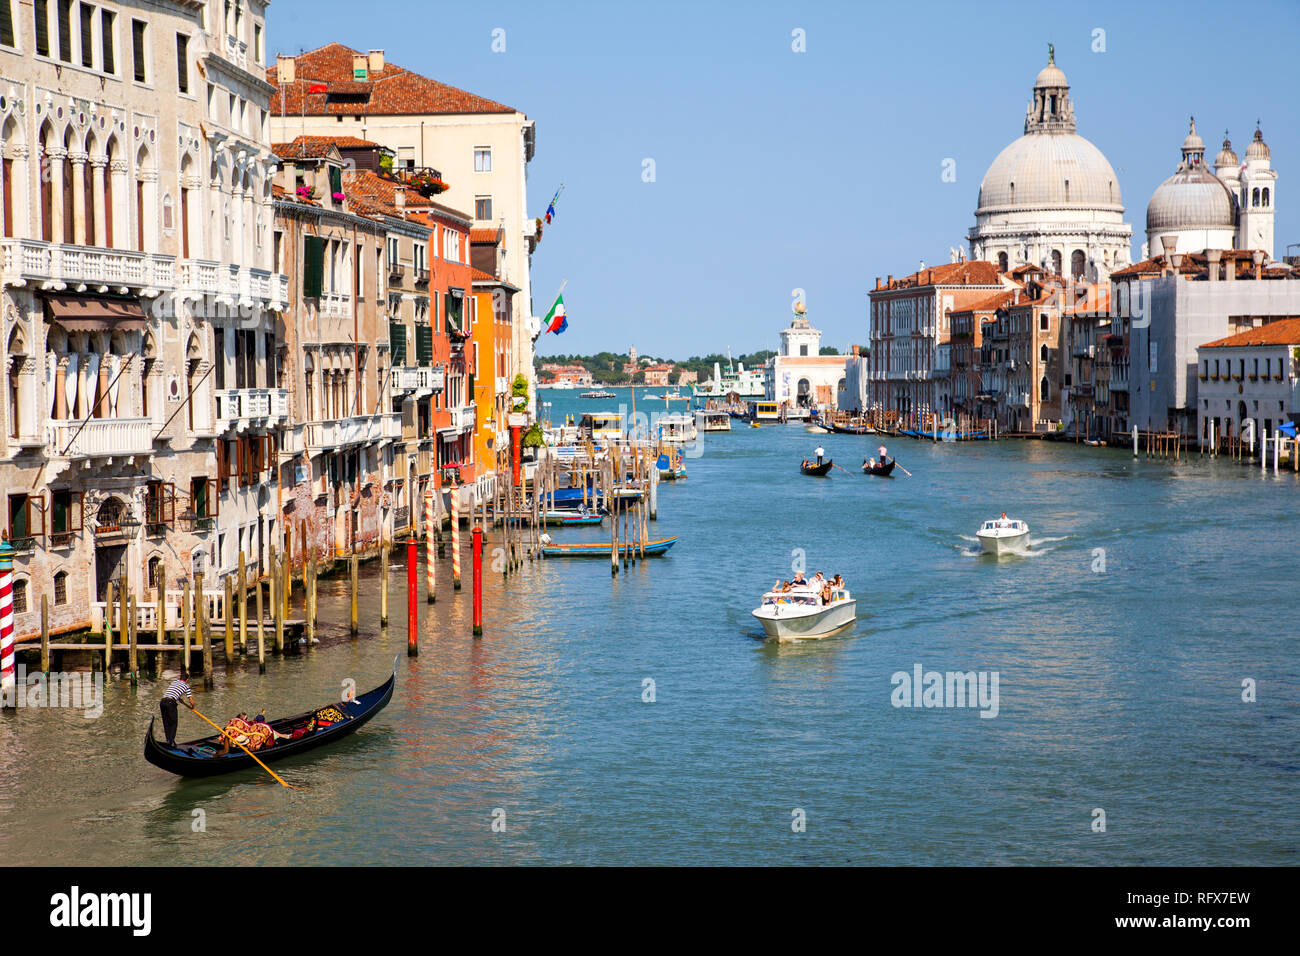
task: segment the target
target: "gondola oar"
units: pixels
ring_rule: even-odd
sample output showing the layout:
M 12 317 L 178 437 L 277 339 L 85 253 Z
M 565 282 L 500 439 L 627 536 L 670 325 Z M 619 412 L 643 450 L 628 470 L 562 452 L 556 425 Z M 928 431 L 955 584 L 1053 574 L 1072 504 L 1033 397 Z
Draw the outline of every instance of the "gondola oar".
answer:
M 832 466 L 847 474 L 852 474 L 846 470 L 843 467 L 836 464 L 836 465 Z
M 284 787 L 303 791 L 304 787 L 289 784 L 273 771 L 249 750 L 229 736 L 223 729 L 192 706 L 191 711 L 215 728 L 222 736 L 227 738 L 247 754 Z
M 905 473 L 908 477 L 912 477 L 912 474 L 909 472 L 898 463 L 896 459 L 894 459 L 895 466 Z

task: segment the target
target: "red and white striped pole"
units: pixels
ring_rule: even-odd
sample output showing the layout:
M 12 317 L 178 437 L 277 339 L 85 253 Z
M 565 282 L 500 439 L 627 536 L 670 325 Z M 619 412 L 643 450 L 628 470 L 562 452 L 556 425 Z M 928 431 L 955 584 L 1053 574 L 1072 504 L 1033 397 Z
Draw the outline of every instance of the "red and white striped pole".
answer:
M 453 483 L 449 489 L 452 553 L 453 586 L 454 590 L 461 590 L 461 582 L 460 553 L 459 500 L 460 484 Z
M 436 539 L 434 524 L 434 491 L 431 487 L 426 489 L 424 502 L 425 514 L 425 533 L 427 602 L 431 604 L 436 600 L 435 579 Z
M 13 558 L 15 552 L 6 535 L 0 541 L 0 701 L 5 706 L 16 706 L 16 692 L 13 602 Z

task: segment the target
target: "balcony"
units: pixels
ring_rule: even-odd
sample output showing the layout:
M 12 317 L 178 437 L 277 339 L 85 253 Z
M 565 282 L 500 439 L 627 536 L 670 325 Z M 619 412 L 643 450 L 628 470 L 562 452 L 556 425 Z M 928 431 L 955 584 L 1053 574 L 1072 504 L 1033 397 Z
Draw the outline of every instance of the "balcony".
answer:
M 216 391 L 217 411 L 217 431 L 222 433 L 232 430 L 242 433 L 252 428 L 276 427 L 287 423 L 288 409 L 288 389 L 225 389 Z
M 1074 358 L 1087 358 L 1092 359 L 1095 355 L 1095 345 L 1076 345 L 1072 353 Z
M 1129 387 L 1128 370 L 1122 370 L 1112 367 L 1110 373 L 1109 388 L 1113 391 L 1128 391 Z
M 473 429 L 476 415 L 475 406 L 471 404 L 450 409 L 450 423 L 448 427 L 439 431 L 445 432 L 462 432 Z
M 381 433 L 384 440 L 402 440 L 402 414 L 399 412 L 387 412 L 381 414 Z
M 20 286 L 28 283 L 54 283 L 54 288 L 77 287 L 73 291 L 84 291 L 85 287 L 115 287 L 121 290 L 131 287 L 169 292 L 176 287 L 175 257 L 124 250 L 11 238 L 0 240 L 0 260 L 7 283 Z
M 414 271 L 414 281 L 416 285 L 426 285 L 430 279 L 430 271 L 426 268 L 416 268 Z
M 83 424 L 78 420 L 48 422 L 48 448 L 50 457 L 75 459 L 96 458 L 114 459 L 146 455 L 152 455 L 154 423 L 151 418 L 114 418 L 110 419 L 89 419 Z
M 266 306 L 285 306 L 288 300 L 288 276 L 264 270 L 222 264 L 216 261 L 196 259 L 182 259 L 177 262 L 177 287 L 179 291 L 205 295 L 220 295 L 229 297 L 235 304 L 251 301 Z
M 388 272 L 389 282 L 399 282 L 405 275 L 405 264 L 401 262 L 390 262 Z
M 305 427 L 305 443 L 307 448 L 314 453 L 324 450 L 336 450 L 347 446 L 377 442 L 385 429 L 380 416 L 375 416 L 356 416 L 340 419 L 309 423 Z
M 347 318 L 350 314 L 350 296 L 338 293 L 322 293 L 318 301 L 318 313 L 323 316 L 334 318 Z
M 432 393 L 434 387 L 433 380 L 433 369 L 428 367 L 412 366 L 402 366 L 394 369 L 393 381 L 395 390 L 402 393 L 415 392 L 418 397 Z

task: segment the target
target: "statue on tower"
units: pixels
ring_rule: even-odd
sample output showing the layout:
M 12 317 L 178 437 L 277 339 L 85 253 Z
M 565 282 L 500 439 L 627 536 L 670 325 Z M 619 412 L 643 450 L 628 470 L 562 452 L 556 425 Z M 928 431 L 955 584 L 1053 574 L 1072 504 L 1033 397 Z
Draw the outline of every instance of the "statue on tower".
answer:
M 1054 44 L 1049 41 L 1049 64 L 1054 64 Z

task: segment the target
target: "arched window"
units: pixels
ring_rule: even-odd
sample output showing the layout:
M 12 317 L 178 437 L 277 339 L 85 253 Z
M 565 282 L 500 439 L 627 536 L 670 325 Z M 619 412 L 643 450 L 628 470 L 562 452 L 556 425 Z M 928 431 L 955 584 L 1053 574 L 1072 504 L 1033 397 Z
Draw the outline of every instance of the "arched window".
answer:
M 1051 269 L 1053 274 L 1060 275 L 1062 272 L 1062 253 L 1058 250 L 1053 250 L 1051 254 Z
M 1040 361 L 1046 364 L 1049 360 L 1049 350 L 1048 345 L 1045 343 L 1041 345 L 1040 352 Z
M 1262 207 L 1268 207 L 1270 203 L 1270 192 L 1268 188 L 1264 188 L 1262 191 L 1262 201 L 1261 203 Z
M 1072 253 L 1071 260 L 1071 275 L 1075 278 L 1082 278 L 1084 274 L 1087 258 L 1085 253 L 1081 250 L 1076 250 Z
M 1049 383 L 1048 379 L 1045 375 L 1040 382 L 1040 400 L 1045 402 L 1049 400 Z
M 67 587 L 67 571 L 59 571 L 55 573 L 53 580 L 53 602 L 56 606 L 68 604 Z
M 1008 271 L 1008 266 L 1009 264 L 1007 252 L 998 253 L 998 267 L 1000 271 L 1004 272 Z
M 1260 207 L 1260 191 L 1257 187 L 1252 190 L 1252 201 L 1251 203 L 1252 207 Z
M 147 575 L 148 587 L 155 592 L 163 585 L 163 565 L 161 556 L 155 555 L 149 559 L 147 567 Z
M 28 583 L 26 579 L 22 578 L 15 578 L 13 582 L 12 598 L 13 604 L 13 613 L 18 614 L 26 613 L 28 610 Z

